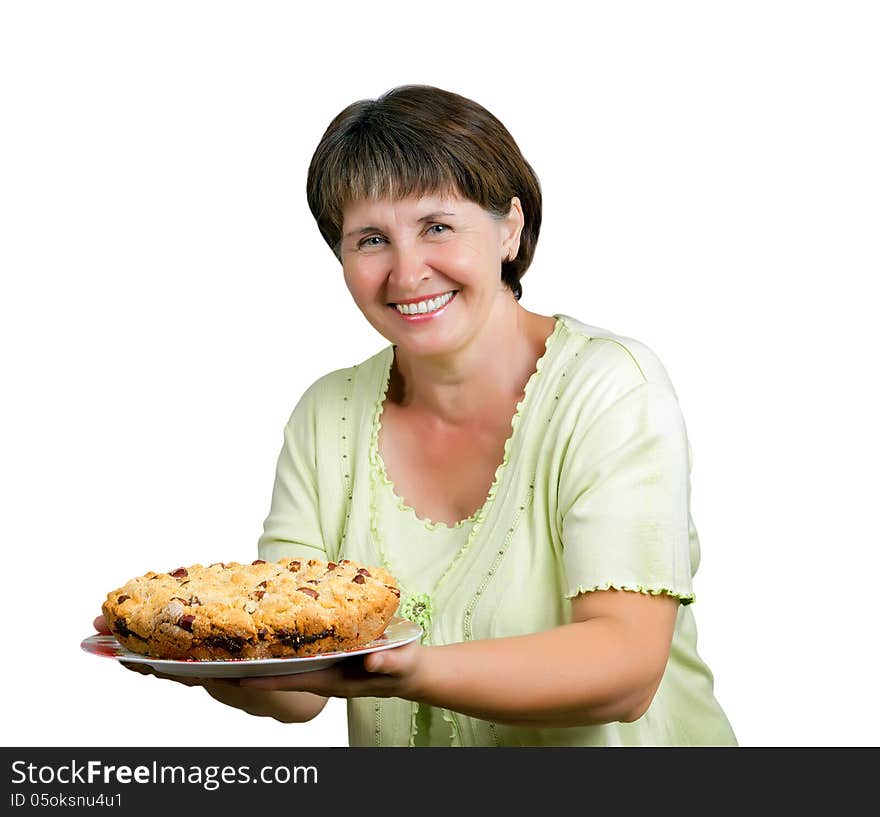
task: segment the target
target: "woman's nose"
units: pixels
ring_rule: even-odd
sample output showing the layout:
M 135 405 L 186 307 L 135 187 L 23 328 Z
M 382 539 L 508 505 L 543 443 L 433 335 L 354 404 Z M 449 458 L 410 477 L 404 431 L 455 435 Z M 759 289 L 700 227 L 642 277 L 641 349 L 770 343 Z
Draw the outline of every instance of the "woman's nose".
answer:
M 397 246 L 391 258 L 391 268 L 389 272 L 389 278 L 395 288 L 407 293 L 415 291 L 420 281 L 430 277 L 430 269 L 424 254 L 413 247 L 407 246 Z

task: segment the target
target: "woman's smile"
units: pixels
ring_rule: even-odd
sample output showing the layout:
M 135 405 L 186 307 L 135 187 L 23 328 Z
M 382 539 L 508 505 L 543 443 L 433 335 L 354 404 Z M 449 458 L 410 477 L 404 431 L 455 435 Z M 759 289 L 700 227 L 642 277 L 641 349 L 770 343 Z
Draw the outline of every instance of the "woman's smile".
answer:
M 424 296 L 420 298 L 404 300 L 390 303 L 389 307 L 395 310 L 403 320 L 409 323 L 428 321 L 438 317 L 443 314 L 448 306 L 457 294 L 459 290 L 451 290 L 438 295 Z

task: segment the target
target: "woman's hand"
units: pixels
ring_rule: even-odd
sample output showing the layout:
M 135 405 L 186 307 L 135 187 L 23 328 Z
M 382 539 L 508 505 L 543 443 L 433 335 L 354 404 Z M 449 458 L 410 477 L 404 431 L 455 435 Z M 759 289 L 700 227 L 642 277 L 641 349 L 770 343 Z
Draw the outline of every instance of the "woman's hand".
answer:
M 112 634 L 103 613 L 94 619 L 93 625 L 98 634 L 105 635 Z
M 288 675 L 238 679 L 237 683 L 241 688 L 311 692 L 321 696 L 349 698 L 360 697 L 400 697 L 412 700 L 418 697 L 423 675 L 425 654 L 429 648 L 422 648 L 417 641 L 403 646 L 341 660 L 327 668 Z
M 158 678 L 177 682 L 187 686 L 205 686 L 209 684 L 224 684 L 226 679 L 212 679 L 171 676 L 157 672 L 148 665 L 131 663 L 120 661 L 119 663 L 127 669 L 145 675 L 152 675 Z M 93 625 L 96 631 L 102 635 L 110 635 L 111 631 L 103 614 L 94 619 Z
M 119 662 L 127 669 L 142 675 L 151 675 L 159 679 L 171 681 L 188 687 L 201 686 L 213 698 L 221 703 L 259 717 L 270 717 L 285 723 L 300 723 L 310 720 L 320 713 L 326 703 L 326 698 L 310 694 L 296 694 L 264 688 L 247 689 L 238 687 L 238 679 L 187 677 L 175 676 L 159 673 L 146 664 Z M 93 623 L 98 634 L 109 635 L 111 631 L 103 615 L 99 615 Z

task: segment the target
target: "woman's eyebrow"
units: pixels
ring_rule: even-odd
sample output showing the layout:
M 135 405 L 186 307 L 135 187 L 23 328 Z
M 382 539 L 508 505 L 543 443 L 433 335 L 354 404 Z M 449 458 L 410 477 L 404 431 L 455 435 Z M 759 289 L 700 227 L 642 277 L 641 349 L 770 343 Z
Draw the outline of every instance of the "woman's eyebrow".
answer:
M 376 231 L 382 232 L 382 228 L 374 226 L 366 226 L 346 233 L 343 237 L 343 240 L 355 235 L 361 235 L 369 232 Z M 445 216 L 455 216 L 455 213 L 442 211 L 435 211 L 419 218 L 416 223 L 420 223 Z

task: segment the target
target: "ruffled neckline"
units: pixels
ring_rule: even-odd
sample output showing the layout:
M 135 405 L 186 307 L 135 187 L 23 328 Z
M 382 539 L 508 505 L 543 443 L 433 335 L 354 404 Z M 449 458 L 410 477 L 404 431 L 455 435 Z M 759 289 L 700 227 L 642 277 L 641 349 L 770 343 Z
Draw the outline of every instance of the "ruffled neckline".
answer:
M 526 383 L 521 400 L 516 403 L 511 420 L 511 430 L 504 443 L 502 460 L 496 468 L 486 497 L 482 505 L 470 516 L 451 525 L 421 517 L 396 491 L 387 473 L 384 462 L 378 449 L 378 441 L 384 405 L 390 384 L 390 374 L 394 359 L 394 346 L 389 346 L 386 350 L 387 360 L 381 389 L 374 408 L 370 442 L 370 460 L 374 477 L 382 486 L 391 491 L 401 512 L 408 514 L 419 524 L 430 530 L 451 531 L 472 523 L 479 528 L 493 502 L 506 469 L 521 420 L 547 360 L 555 341 L 563 326 L 563 315 L 555 314 L 554 328 L 544 341 L 544 349 Z
M 419 517 L 414 508 L 408 505 L 403 498 L 398 495 L 391 480 L 388 476 L 381 455 L 377 453 L 376 458 L 375 475 L 381 487 L 389 491 L 399 511 L 409 516 L 418 524 L 422 525 L 429 530 L 451 531 L 460 529 L 474 521 L 479 513 L 479 508 L 466 519 L 460 520 L 451 525 L 441 521 L 435 521 L 425 518 Z M 376 430 L 377 436 L 381 426 L 381 422 Z

